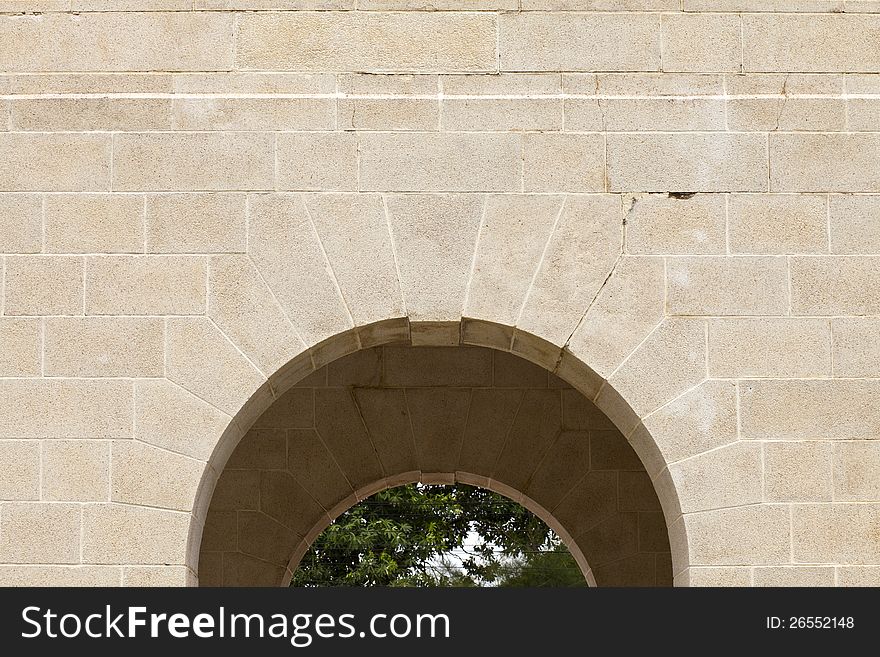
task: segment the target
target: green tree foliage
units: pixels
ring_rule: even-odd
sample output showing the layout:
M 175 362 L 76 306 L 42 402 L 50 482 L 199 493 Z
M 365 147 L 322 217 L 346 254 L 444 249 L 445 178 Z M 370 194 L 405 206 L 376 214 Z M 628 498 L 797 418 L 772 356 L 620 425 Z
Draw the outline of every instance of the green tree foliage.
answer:
M 516 502 L 487 490 L 464 485 L 445 486 L 415 484 L 385 490 L 357 504 L 339 517 L 317 538 L 302 560 L 290 584 L 295 586 L 585 586 L 585 581 L 575 561 L 556 536 L 542 521 Z

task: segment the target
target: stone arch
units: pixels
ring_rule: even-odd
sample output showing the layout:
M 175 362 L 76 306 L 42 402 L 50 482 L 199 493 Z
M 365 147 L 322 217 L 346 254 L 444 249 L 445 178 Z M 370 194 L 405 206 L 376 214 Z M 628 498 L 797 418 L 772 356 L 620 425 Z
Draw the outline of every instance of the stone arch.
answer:
M 314 538 L 336 517 L 358 501 L 382 489 L 416 481 L 428 483 L 467 483 L 497 491 L 523 504 L 553 527 L 574 553 L 589 581 L 605 584 L 671 584 L 671 568 L 666 524 L 650 479 L 636 455 L 608 418 L 583 395 L 543 369 L 509 353 L 478 347 L 413 347 L 397 343 L 384 348 L 371 347 L 336 359 L 278 397 L 240 441 L 222 471 L 207 518 L 199 568 L 204 583 L 232 585 L 279 584 L 281 564 L 289 564 L 285 579 Z

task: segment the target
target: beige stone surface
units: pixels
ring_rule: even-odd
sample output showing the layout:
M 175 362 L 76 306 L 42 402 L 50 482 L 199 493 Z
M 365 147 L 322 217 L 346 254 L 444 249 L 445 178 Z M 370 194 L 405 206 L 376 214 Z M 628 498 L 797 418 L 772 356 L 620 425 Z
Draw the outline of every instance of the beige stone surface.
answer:
M 156 377 L 164 374 L 164 324 L 160 318 L 130 318 L 68 317 L 64 318 L 49 318 L 44 321 L 43 336 L 43 366 L 46 376 L 67 376 L 80 377 L 113 376 Z
M 860 72 L 876 72 L 880 58 L 880 52 L 876 45 L 876 36 L 880 31 L 880 20 L 875 16 L 857 16 L 830 14 L 819 17 L 789 15 L 785 14 L 756 14 L 743 17 L 743 42 L 744 68 L 748 71 Z M 830 44 L 847 42 L 853 47 L 835 48 Z
M 0 376 L 39 376 L 42 371 L 41 348 L 41 326 L 39 320 L 22 318 L 1 318 L 0 323 Z
M 527 192 L 605 192 L 604 140 L 600 134 L 573 134 L 528 133 L 523 136 L 523 190 Z
M 609 376 L 623 361 L 662 320 L 664 315 L 665 293 L 665 267 L 662 259 L 636 256 L 622 256 L 580 323 L 569 338 L 567 348 L 570 353 L 587 362 L 601 375 Z
M 91 564 L 183 565 L 186 558 L 186 537 L 189 520 L 188 514 L 178 512 L 119 504 L 96 504 L 84 506 L 82 512 L 82 562 Z
M 847 439 L 875 439 L 880 423 L 880 413 L 869 401 L 876 392 L 877 381 L 872 380 L 755 380 L 740 383 L 741 433 L 742 438 L 770 440 Z
M 827 320 L 817 319 L 770 318 L 729 318 L 709 321 L 709 374 L 714 377 L 731 378 L 763 377 L 804 378 L 827 376 L 831 374 L 831 323 Z
M 110 497 L 110 473 L 111 469 L 110 450 L 111 441 L 81 440 L 47 440 L 42 442 L 41 453 L 41 499 L 53 501 L 74 502 L 108 502 Z
M 45 218 L 44 223 L 45 251 L 52 253 L 140 253 L 144 251 L 144 198 L 135 195 L 99 194 L 62 194 L 46 196 L 45 201 Z
M 564 344 L 608 277 L 622 249 L 622 224 L 619 200 L 611 195 L 568 196 L 546 246 L 539 266 L 523 304 L 521 313 L 516 323 L 518 329 L 537 334 L 556 345 Z
M 557 226 L 563 207 L 563 198 L 558 196 L 528 196 L 494 195 L 488 197 L 484 204 L 478 242 L 473 260 L 473 269 L 467 290 L 467 301 L 464 311 L 465 316 L 480 317 L 511 326 L 516 324 L 552 233 Z
M 354 134 L 336 133 L 289 133 L 276 136 L 276 180 L 278 189 L 307 191 L 316 190 L 351 191 L 358 189 L 358 147 L 357 138 Z
M 438 192 L 451 191 L 474 192 L 487 191 L 510 192 L 519 190 L 521 183 L 521 137 L 512 134 L 468 133 L 438 134 L 433 133 L 365 133 L 358 138 L 360 190 L 367 191 L 411 192 Z
M 877 560 L 880 547 L 877 543 L 876 536 L 880 522 L 880 507 L 876 504 L 835 503 L 831 504 L 812 504 L 796 505 L 792 507 L 792 537 L 793 561 L 799 563 L 831 563 L 872 564 Z
M 769 135 L 770 189 L 775 192 L 874 192 L 880 190 L 880 178 L 874 165 L 880 151 L 880 141 L 875 133 L 789 133 Z
M 479 227 L 486 202 L 480 195 L 461 194 L 457 195 L 386 195 L 386 213 L 392 236 L 401 289 L 407 313 L 411 320 L 426 320 L 457 321 L 462 315 Z
M 241 407 L 263 384 L 266 378 L 217 327 L 209 318 L 175 318 L 167 320 L 166 349 L 166 377 L 227 414 L 234 416 Z M 199 350 L 193 350 L 192 345 L 199 345 Z
M 0 438 L 130 438 L 132 417 L 132 382 L 124 380 L 52 379 L 0 379 Z
M 139 381 L 135 384 L 134 401 L 134 430 L 133 437 L 139 441 L 206 461 L 211 454 L 217 440 L 231 420 L 228 415 L 179 386 L 167 380 L 157 379 Z
M 90 13 L 79 16 L 68 14 L 48 14 L 37 16 L 4 16 L 0 24 L 0 41 L 5 45 L 0 51 L 0 68 L 9 71 L 79 71 L 228 70 L 232 64 L 233 52 L 232 33 L 233 15 L 223 13 L 199 13 L 193 16 L 175 12 L 159 13 Z M 50 49 L 41 47 L 47 40 L 55 45 Z
M 488 71 L 496 69 L 496 34 L 494 17 L 463 13 L 371 13 L 364 16 L 341 12 L 266 14 L 246 14 L 238 20 L 236 64 L 243 69 L 314 71 L 414 72 L 419 71 Z
M 7 253 L 36 253 L 41 251 L 42 229 L 42 202 L 40 196 L 23 194 L 0 194 L 0 252 Z
M 96 131 L 169 130 L 172 126 L 171 100 L 162 99 L 99 98 L 38 98 L 34 99 L 16 99 L 11 105 L 10 129 L 26 132 Z
M 85 313 L 92 315 L 112 315 L 117 314 L 140 315 L 204 315 L 206 304 L 207 261 L 204 257 L 186 256 L 97 256 L 87 258 L 85 281 Z
M 262 372 L 269 374 L 277 371 L 306 349 L 304 343 L 250 258 L 245 256 L 231 255 L 210 258 L 208 282 L 209 287 L 208 316 Z
M 80 537 L 82 521 L 81 506 L 76 504 L 23 503 L 6 503 L 2 505 L 3 532 L 0 536 L 0 558 L 5 563 L 44 564 L 73 564 L 80 563 L 81 554 Z
M 765 136 L 753 134 L 693 133 L 689 134 L 655 133 L 649 134 L 610 134 L 607 141 L 607 166 L 610 191 L 653 192 L 717 192 L 724 191 L 760 192 L 768 190 L 766 143 Z
M 880 483 L 878 483 L 878 474 L 880 474 L 880 446 L 873 441 L 847 441 L 834 444 L 834 501 L 877 501 L 880 497 Z
M 734 258 L 724 257 L 676 257 L 667 259 L 667 312 L 678 315 L 781 315 L 787 313 L 789 305 L 788 261 L 781 257 L 763 257 L 747 256 Z
M 264 133 L 206 132 L 120 133 L 113 136 L 113 187 L 122 191 L 211 191 L 234 190 L 265 190 L 273 188 L 275 136 Z
M 354 326 L 353 320 L 341 296 L 302 198 L 295 195 L 261 195 L 250 198 L 249 231 L 249 254 L 266 283 L 308 346 Z
M 247 230 L 246 199 L 244 194 L 184 194 L 147 195 L 144 213 L 144 250 L 149 253 L 239 253 L 245 251 Z
M 111 143 L 109 135 L 99 134 L 53 133 L 0 133 L 0 157 L 8 164 L 0 173 L 0 191 L 108 191 L 110 184 Z
M 868 315 L 877 313 L 880 306 L 877 281 L 880 276 L 879 261 L 872 257 L 844 256 L 825 256 L 816 258 L 798 257 L 791 259 L 791 313 L 799 315 Z
M 1 440 L 0 445 L 0 460 L 5 466 L 0 477 L 0 500 L 10 500 L 27 501 L 40 499 L 40 478 L 41 466 L 40 445 L 38 441 Z
M 872 317 L 835 318 L 831 321 L 833 340 L 833 370 L 837 376 L 850 377 L 870 377 L 880 369 L 880 320 Z
M 499 23 L 500 65 L 501 71 L 609 71 L 616 70 L 639 71 L 660 70 L 660 53 L 659 44 L 660 18 L 649 14 L 527 13 L 501 15 Z M 592 43 L 590 49 L 570 48 L 571 43 Z
M 133 440 L 113 441 L 110 492 L 111 501 L 185 511 L 192 507 L 196 486 L 204 466 L 202 462 Z
M 561 533 L 592 584 L 618 585 L 865 585 L 878 583 L 877 500 L 880 356 L 878 120 L 880 116 L 880 12 L 868 0 L 467 0 L 149 0 L 9 0 L 0 21 L 0 456 L 0 584 L 193 585 L 277 585 L 325 525 L 357 499 L 402 482 L 470 482 L 520 499 Z
M 704 14 L 678 14 L 664 15 L 662 23 L 662 62 L 664 71 L 707 72 L 738 72 L 742 69 L 743 49 L 740 17 L 731 14 L 721 15 L 706 13 Z
M 724 254 L 726 250 L 726 213 L 724 196 L 712 194 L 700 194 L 687 198 L 677 198 L 664 194 L 641 194 L 623 198 L 627 211 L 626 251 L 631 254 L 650 255 L 701 255 Z
M 830 196 L 829 221 L 831 252 L 838 254 L 868 254 L 880 252 L 880 228 L 875 220 L 880 208 L 880 196 L 872 195 L 839 195 L 835 194 Z
M 747 195 L 733 194 L 729 202 L 729 236 L 731 253 L 758 254 L 786 254 L 827 253 L 829 246 L 827 197 L 820 195 Z

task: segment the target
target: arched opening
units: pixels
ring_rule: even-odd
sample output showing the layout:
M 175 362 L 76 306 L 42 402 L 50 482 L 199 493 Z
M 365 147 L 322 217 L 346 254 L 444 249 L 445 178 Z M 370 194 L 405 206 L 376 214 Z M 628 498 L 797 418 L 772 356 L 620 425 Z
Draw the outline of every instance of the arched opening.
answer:
M 582 587 L 588 584 L 580 566 L 560 537 L 539 517 L 517 502 L 491 490 L 466 484 L 424 484 L 415 482 L 382 490 L 353 505 L 319 534 L 298 563 L 289 565 L 290 587 L 518 587 Z
M 259 413 L 224 462 L 217 458 L 216 487 L 203 486 L 204 526 L 197 544 L 200 585 L 284 585 L 313 540 L 340 514 L 377 491 L 407 483 L 462 483 L 488 488 L 517 501 L 544 520 L 565 541 L 590 584 L 620 586 L 671 585 L 673 573 L 668 527 L 655 487 L 640 458 L 616 424 L 579 390 L 541 366 L 512 353 L 478 346 L 414 346 L 390 341 L 386 345 L 363 348 L 331 360 L 300 380 Z

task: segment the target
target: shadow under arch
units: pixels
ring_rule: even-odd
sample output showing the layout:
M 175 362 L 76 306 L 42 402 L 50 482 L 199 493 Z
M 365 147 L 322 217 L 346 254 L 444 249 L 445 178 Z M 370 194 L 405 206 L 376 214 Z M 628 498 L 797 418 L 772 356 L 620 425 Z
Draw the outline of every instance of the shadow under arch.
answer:
M 591 402 L 598 404 L 599 393 L 603 391 L 604 407 L 598 407 L 621 431 L 642 462 L 663 460 L 659 448 L 643 425 L 631 421 L 636 416 L 625 399 L 588 365 L 569 352 L 539 337 L 512 327 L 483 320 L 467 318 L 451 322 L 413 322 L 403 317 L 379 321 L 337 334 L 305 351 L 272 375 L 244 404 L 218 440 L 204 470 L 197 490 L 187 541 L 187 562 L 192 571 L 199 574 L 199 556 L 207 514 L 217 482 L 235 448 L 260 416 L 281 396 L 315 371 L 346 356 L 365 349 L 386 346 L 435 347 L 475 346 L 510 353 L 543 368 L 569 385 Z M 566 530 L 551 513 L 519 491 L 498 482 L 490 482 L 488 477 L 459 471 L 455 473 L 435 473 L 410 472 L 377 480 L 359 489 L 359 494 L 366 496 L 390 487 L 418 481 L 425 483 L 466 483 L 490 489 L 515 500 L 537 515 L 561 537 L 581 567 L 590 584 L 596 583 L 588 560 Z M 654 481 L 652 487 L 662 507 L 671 551 L 672 571 L 676 575 L 688 567 L 688 544 L 675 486 L 665 471 L 666 480 Z M 324 523 L 317 523 L 297 545 L 285 569 L 284 583 L 289 582 L 291 572 L 311 543 L 330 521 L 359 500 L 353 499 L 343 508 L 334 509 Z

